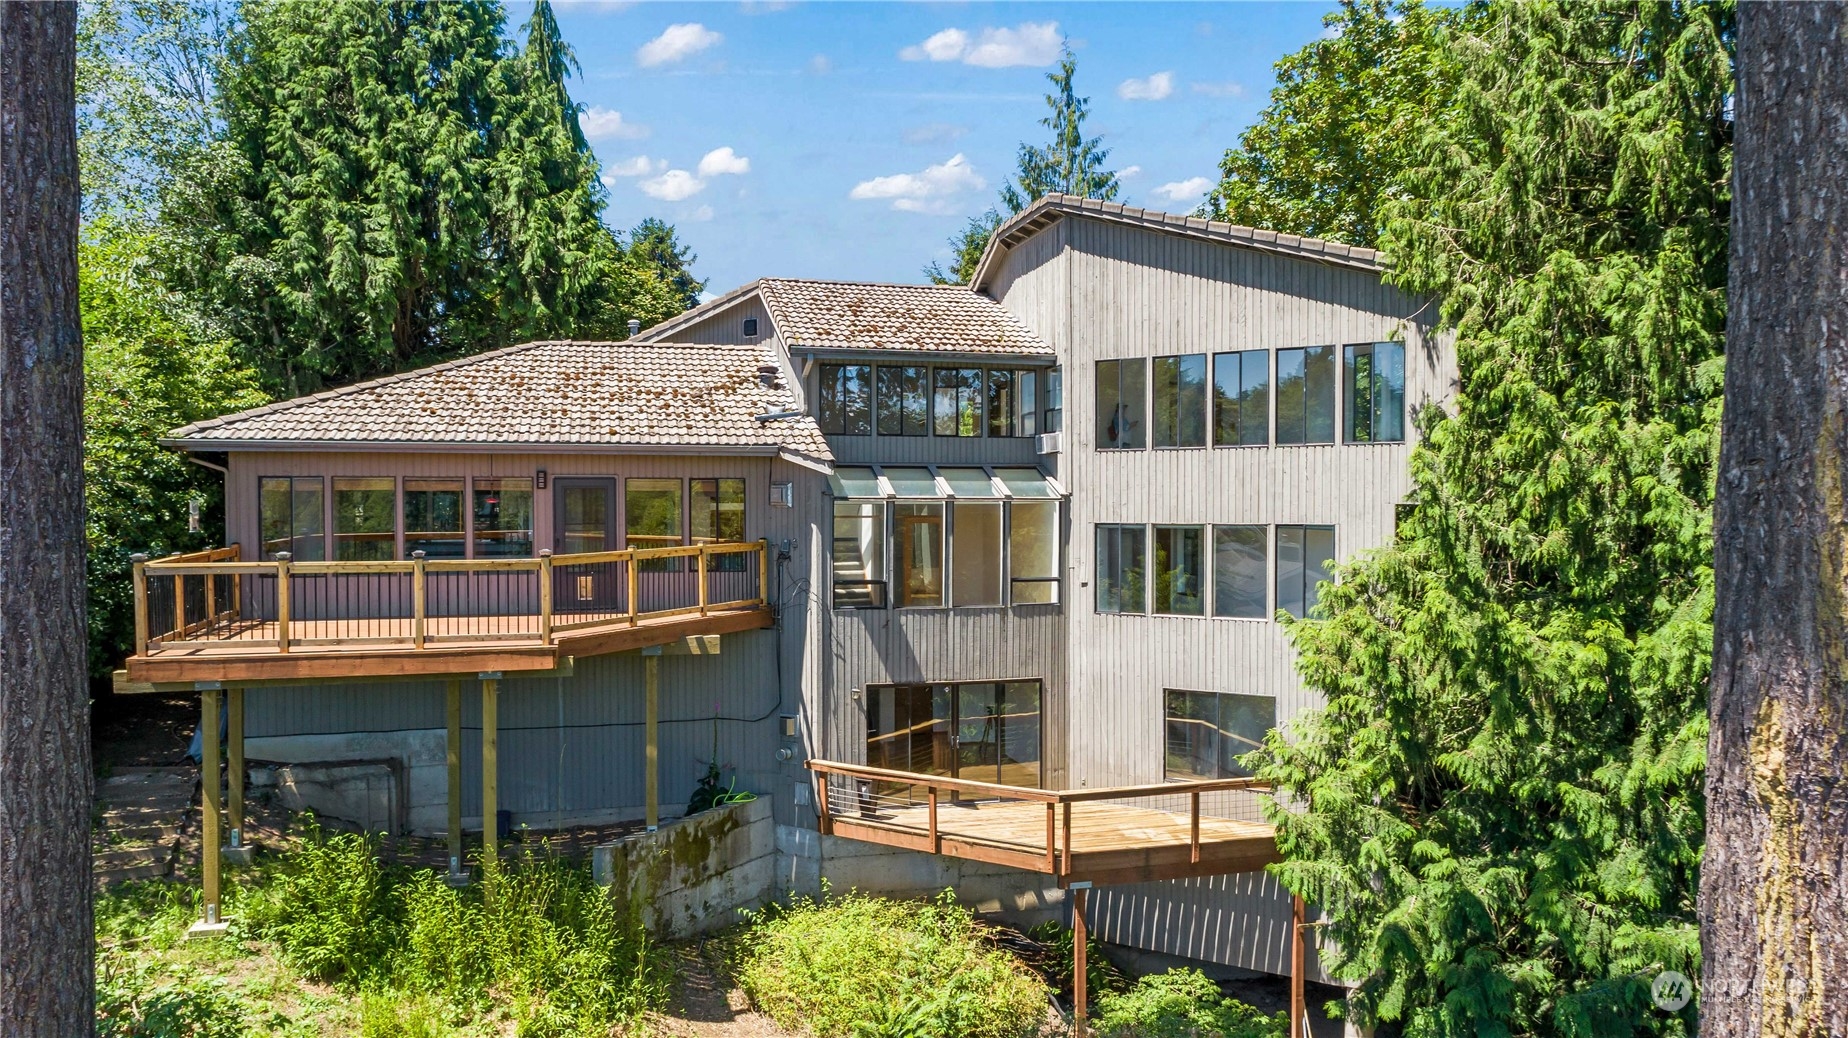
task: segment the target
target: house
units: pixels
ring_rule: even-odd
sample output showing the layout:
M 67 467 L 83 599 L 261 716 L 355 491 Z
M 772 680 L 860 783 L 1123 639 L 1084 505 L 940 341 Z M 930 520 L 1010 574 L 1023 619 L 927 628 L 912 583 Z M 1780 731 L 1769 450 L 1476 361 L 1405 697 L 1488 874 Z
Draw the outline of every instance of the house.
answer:
M 1273 972 L 1290 972 L 1290 906 L 1258 868 L 1275 855 L 1236 757 L 1319 699 L 1298 680 L 1277 613 L 1306 615 L 1332 565 L 1390 540 L 1409 482 L 1414 409 L 1454 393 L 1454 357 L 1429 304 L 1391 288 L 1371 250 L 1093 201 L 1050 195 L 999 227 L 970 287 L 759 279 L 622 343 L 537 342 L 195 424 L 164 442 L 226 472 L 227 549 L 139 567 L 140 631 L 130 676 L 233 697 L 243 753 L 274 762 L 387 761 L 398 783 L 391 824 L 452 837 L 488 818 L 541 828 L 672 814 L 710 761 L 772 800 L 778 825 L 1040 869 L 1076 890 L 1093 887 L 1072 834 L 1073 805 L 1124 843 L 1095 858 L 1091 919 L 1111 941 Z M 1038 839 L 959 833 L 943 817 L 1001 819 L 997 799 Z

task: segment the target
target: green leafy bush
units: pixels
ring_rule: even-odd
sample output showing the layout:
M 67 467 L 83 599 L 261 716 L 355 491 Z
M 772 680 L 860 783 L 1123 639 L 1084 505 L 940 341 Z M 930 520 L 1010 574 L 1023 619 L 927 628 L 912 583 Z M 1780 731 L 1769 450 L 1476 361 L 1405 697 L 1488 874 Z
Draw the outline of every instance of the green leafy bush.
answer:
M 1100 996 L 1096 1004 L 1095 1027 L 1098 1034 L 1115 1038 L 1283 1038 L 1288 1032 L 1287 1014 L 1280 1012 L 1270 1017 L 1245 1004 L 1223 996 L 1214 982 L 1197 970 L 1183 968 L 1140 978 L 1128 991 Z
M 1011 955 L 992 946 L 977 930 L 973 916 L 954 902 L 948 893 L 930 902 L 893 901 L 853 894 L 820 902 L 801 899 L 785 910 L 767 911 L 756 918 L 743 939 L 739 982 L 758 1007 L 785 1029 L 805 1031 L 821 1038 L 1014 1038 L 1035 1033 L 1045 1018 L 1048 992 L 1041 980 Z
M 1062 994 L 1070 994 L 1075 971 L 1074 931 L 1054 920 L 1035 925 L 1026 934 L 1047 949 L 1047 960 L 1039 964 L 1042 971 L 1057 979 Z M 1088 997 L 1095 999 L 1106 993 L 1121 991 L 1128 986 L 1128 979 L 1103 953 L 1094 936 L 1087 934 L 1086 976 Z
M 99 1038 L 246 1038 L 250 1033 L 247 1007 L 221 980 L 157 980 L 124 954 L 102 956 L 98 964 L 96 1003 L 96 1033 Z
M 248 922 L 257 934 L 276 943 L 288 963 L 312 979 L 328 982 L 354 982 L 382 976 L 399 941 L 399 901 L 370 836 L 344 833 L 329 835 L 315 827 L 298 851 L 266 882 L 244 908 Z

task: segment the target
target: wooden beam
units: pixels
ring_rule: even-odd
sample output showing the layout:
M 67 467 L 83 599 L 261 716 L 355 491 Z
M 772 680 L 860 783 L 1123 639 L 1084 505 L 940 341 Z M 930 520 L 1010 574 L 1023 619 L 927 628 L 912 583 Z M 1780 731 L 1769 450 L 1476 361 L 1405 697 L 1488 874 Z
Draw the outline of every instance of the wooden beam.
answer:
M 214 681 L 243 685 L 266 681 L 282 684 L 375 677 L 413 679 L 429 679 L 485 671 L 536 672 L 556 669 L 561 654 L 556 647 L 536 645 L 413 650 L 408 644 L 400 650 L 321 651 L 298 648 L 288 653 L 245 654 L 204 652 L 182 655 L 136 656 L 126 661 L 129 679 L 157 684 Z
M 244 847 L 245 797 L 245 706 L 244 689 L 237 687 L 226 689 L 227 703 L 227 735 L 229 802 L 229 841 L 232 848 Z
M 483 677 L 481 681 L 482 768 L 483 866 L 490 867 L 497 857 L 498 823 L 498 677 Z
M 480 672 L 469 670 L 436 674 L 388 675 L 369 675 L 339 679 L 342 686 L 358 686 L 433 682 L 453 679 L 471 681 L 477 678 Z M 182 682 L 152 682 L 130 683 L 125 687 L 132 692 L 176 693 L 194 694 L 204 687 L 224 682 L 209 680 L 195 680 Z M 555 668 L 538 671 L 517 671 L 522 679 L 545 678 L 569 678 L 575 675 L 575 662 L 573 657 L 562 657 Z M 296 688 L 303 684 L 298 680 L 249 680 L 236 683 L 242 688 Z M 125 671 L 117 671 L 118 688 L 127 680 Z
M 1301 1038 L 1304 1034 L 1304 1022 L 1306 1007 L 1305 987 L 1306 953 L 1304 937 L 1305 925 L 1305 906 L 1302 897 L 1292 896 L 1292 902 L 1290 1002 L 1289 1021 L 1291 1038 Z
M 645 823 L 647 831 L 656 831 L 658 827 L 659 811 L 658 727 L 659 719 L 659 671 L 661 654 L 657 649 L 644 656 L 645 687 Z
M 716 614 L 706 617 L 693 615 L 618 629 L 559 635 L 556 640 L 559 652 L 581 657 L 603 655 L 680 642 L 689 636 L 726 634 L 773 626 L 774 620 L 768 610 L 760 609 Z
M 221 823 L 220 720 L 221 690 L 207 689 L 201 693 L 202 757 L 200 774 L 202 794 L 202 867 L 204 906 L 204 924 L 215 927 L 222 922 L 221 897 Z
M 1086 1023 L 1088 986 L 1087 959 L 1088 930 L 1086 916 L 1089 887 L 1079 887 L 1069 892 L 1072 899 L 1073 937 L 1073 978 L 1074 1038 L 1083 1038 Z
M 463 875 L 462 794 L 461 739 L 461 683 L 458 678 L 447 681 L 446 702 L 447 837 L 449 859 L 449 875 L 453 878 Z

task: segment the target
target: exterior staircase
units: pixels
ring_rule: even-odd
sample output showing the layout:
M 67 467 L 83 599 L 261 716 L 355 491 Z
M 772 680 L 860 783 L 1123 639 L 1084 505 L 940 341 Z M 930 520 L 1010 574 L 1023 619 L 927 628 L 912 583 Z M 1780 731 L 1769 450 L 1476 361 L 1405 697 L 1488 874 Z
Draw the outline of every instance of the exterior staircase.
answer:
M 93 875 L 98 886 L 107 886 L 130 880 L 163 877 L 171 873 L 182 829 L 194 807 L 198 789 L 198 770 L 193 767 L 144 767 L 121 770 L 96 784 L 96 813 L 93 828 Z

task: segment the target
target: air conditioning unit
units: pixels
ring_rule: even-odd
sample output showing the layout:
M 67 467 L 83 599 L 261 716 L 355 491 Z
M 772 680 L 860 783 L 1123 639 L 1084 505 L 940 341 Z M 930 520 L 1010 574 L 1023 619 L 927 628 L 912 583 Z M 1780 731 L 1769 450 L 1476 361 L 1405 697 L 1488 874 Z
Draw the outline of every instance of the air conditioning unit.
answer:
M 1062 449 L 1062 432 L 1051 432 L 1037 435 L 1037 453 L 1043 455 L 1060 453 Z

